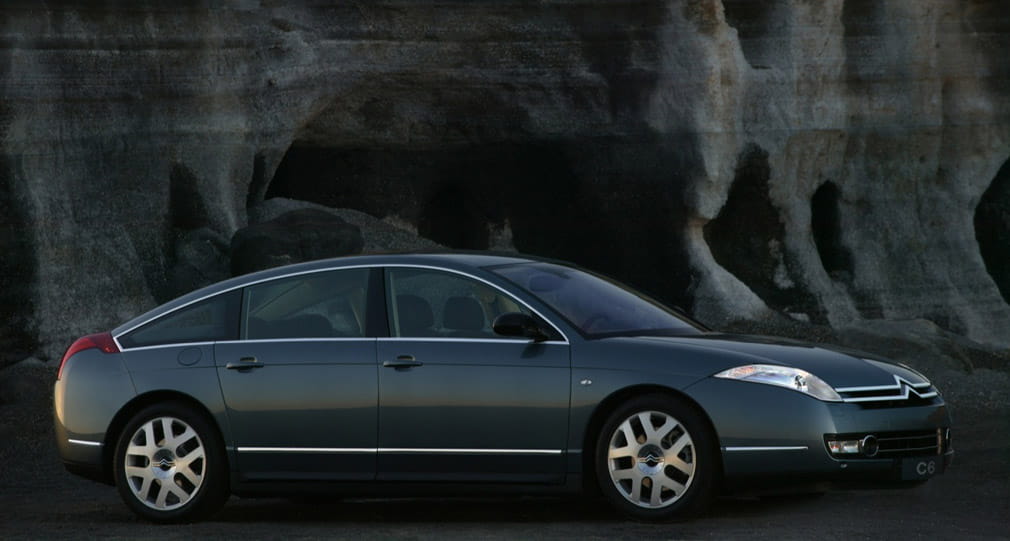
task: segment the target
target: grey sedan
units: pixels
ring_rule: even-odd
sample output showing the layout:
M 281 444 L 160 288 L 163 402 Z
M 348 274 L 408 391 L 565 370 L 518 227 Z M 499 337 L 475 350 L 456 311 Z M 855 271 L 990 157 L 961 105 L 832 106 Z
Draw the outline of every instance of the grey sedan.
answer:
M 161 522 L 196 520 L 217 511 L 229 495 L 326 493 L 368 495 L 599 492 L 618 509 L 637 519 L 660 520 L 696 515 L 724 490 L 826 482 L 918 484 L 943 471 L 952 457 L 949 416 L 943 399 L 925 377 L 910 368 L 863 354 L 778 339 L 718 334 L 618 283 L 562 262 L 485 254 L 420 254 L 352 257 L 298 264 L 234 278 L 180 297 L 107 332 L 81 337 L 63 357 L 54 392 L 56 440 L 69 471 L 116 486 L 127 505 L 142 517 Z

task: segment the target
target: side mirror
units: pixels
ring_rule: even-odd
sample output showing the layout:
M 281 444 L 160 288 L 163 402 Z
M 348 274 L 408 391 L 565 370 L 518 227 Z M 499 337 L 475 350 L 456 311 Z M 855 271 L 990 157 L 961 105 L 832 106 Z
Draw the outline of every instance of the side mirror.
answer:
M 495 333 L 504 336 L 509 336 L 530 338 L 537 342 L 546 340 L 550 337 L 539 326 L 534 318 L 526 314 L 515 312 L 510 312 L 499 315 L 493 322 L 492 327 Z

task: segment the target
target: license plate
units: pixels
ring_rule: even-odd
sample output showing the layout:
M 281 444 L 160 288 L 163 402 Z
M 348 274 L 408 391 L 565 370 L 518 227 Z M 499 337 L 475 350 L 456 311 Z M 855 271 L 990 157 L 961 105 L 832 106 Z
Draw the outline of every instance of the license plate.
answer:
M 902 472 L 901 477 L 902 480 L 925 480 L 943 472 L 944 464 L 942 456 L 929 456 L 931 457 L 905 458 L 901 460 L 901 468 Z

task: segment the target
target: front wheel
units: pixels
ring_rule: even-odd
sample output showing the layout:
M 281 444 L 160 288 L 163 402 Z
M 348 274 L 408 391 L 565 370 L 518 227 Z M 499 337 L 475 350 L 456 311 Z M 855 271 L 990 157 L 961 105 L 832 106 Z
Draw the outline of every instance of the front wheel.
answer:
M 174 402 L 168 402 L 146 407 L 136 414 L 121 433 L 115 452 L 114 468 L 117 488 L 125 503 L 140 516 L 155 522 L 180 522 L 196 520 L 207 516 L 220 508 L 227 496 L 227 467 L 222 445 L 216 431 L 204 417 L 185 404 Z
M 681 400 L 665 395 L 649 395 L 629 401 L 616 409 L 604 424 L 597 441 L 595 461 L 597 478 L 602 492 L 612 505 L 633 518 L 658 521 L 689 517 L 701 513 L 710 503 L 714 495 L 720 469 L 715 440 L 707 423 L 697 411 Z

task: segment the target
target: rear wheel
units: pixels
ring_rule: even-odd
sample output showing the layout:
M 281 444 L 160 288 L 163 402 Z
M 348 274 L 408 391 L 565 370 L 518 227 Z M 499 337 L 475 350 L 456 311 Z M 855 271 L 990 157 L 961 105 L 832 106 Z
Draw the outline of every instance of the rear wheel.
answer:
M 642 520 L 670 520 L 699 514 L 708 506 L 714 495 L 719 469 L 715 440 L 706 422 L 693 408 L 676 398 L 664 395 L 650 395 L 629 401 L 615 410 L 603 426 L 596 445 L 596 472 L 601 490 L 610 503 L 629 516 Z
M 227 467 L 222 445 L 216 431 L 204 417 L 187 405 L 177 402 L 167 402 L 145 408 L 136 414 L 121 433 L 115 452 L 114 468 L 117 488 L 125 503 L 140 516 L 154 522 L 181 522 L 201 519 L 218 510 L 227 496 Z

